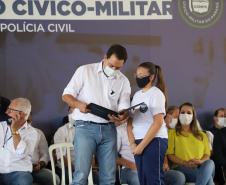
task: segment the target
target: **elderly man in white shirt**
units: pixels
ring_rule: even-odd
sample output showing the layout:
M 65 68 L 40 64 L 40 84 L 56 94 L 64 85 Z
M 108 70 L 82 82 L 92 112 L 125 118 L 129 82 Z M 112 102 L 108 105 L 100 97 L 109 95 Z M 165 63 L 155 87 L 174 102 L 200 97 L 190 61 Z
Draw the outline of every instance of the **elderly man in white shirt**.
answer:
M 70 82 L 64 90 L 62 98 L 68 105 L 75 108 L 72 117 L 75 121 L 74 149 L 75 153 L 75 162 L 74 160 L 75 171 L 73 177 L 73 185 L 77 184 L 82 185 L 86 184 L 91 165 L 92 159 L 95 152 L 97 152 L 97 154 L 99 165 L 99 169 L 100 185 L 111 185 L 115 184 L 117 152 L 117 133 L 114 121 L 120 121 L 125 119 L 129 116 L 127 111 L 117 117 L 109 115 L 110 121 L 89 113 L 91 112 L 87 107 L 89 103 L 94 103 L 117 112 L 130 106 L 130 97 L 131 89 L 129 81 L 120 71 L 124 64 L 127 58 L 127 54 L 126 50 L 123 46 L 115 44 L 110 47 L 104 57 L 104 60 L 99 63 L 90 64 L 79 67 L 76 71 Z
M 34 150 L 32 159 L 33 169 L 32 175 L 33 177 L 33 182 L 42 185 L 53 185 L 53 182 L 52 171 L 44 167 L 48 164 L 49 159 L 48 144 L 45 136 L 43 132 L 40 130 L 36 128 L 35 129 L 37 132 L 37 141 Z M 27 121 L 32 127 L 32 115 L 30 112 L 30 114 Z M 60 184 L 60 180 L 58 176 L 56 174 L 56 181 L 57 185 Z
M 31 176 L 32 168 L 32 164 L 31 160 L 37 138 L 37 134 L 36 130 L 27 124 L 27 119 L 29 115 L 31 110 L 31 106 L 30 101 L 24 98 L 17 98 L 12 100 L 6 112 L 9 117 L 8 122 L 0 122 L 0 139 L 1 143 L 0 158 L 0 185 L 10 185 L 14 184 L 21 185 L 31 185 L 33 181 L 32 174 Z
M 137 185 L 141 184 L 139 182 L 137 170 L 135 162 L 134 156 L 131 151 L 129 142 L 128 137 L 126 124 L 123 124 L 117 127 L 117 144 L 118 152 L 120 155 L 120 157 L 118 157 L 117 162 L 118 165 L 122 165 L 121 180 L 122 184 L 135 185 Z

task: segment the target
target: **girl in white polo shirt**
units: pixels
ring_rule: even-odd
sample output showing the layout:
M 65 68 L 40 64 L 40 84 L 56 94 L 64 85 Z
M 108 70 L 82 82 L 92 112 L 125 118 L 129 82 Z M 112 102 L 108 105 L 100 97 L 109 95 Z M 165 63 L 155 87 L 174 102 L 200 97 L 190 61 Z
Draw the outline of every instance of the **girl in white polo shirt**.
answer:
M 139 106 L 132 110 L 130 116 L 127 127 L 128 135 L 130 143 L 130 147 L 134 155 L 139 177 L 140 185 L 164 185 L 164 175 L 163 168 L 164 158 L 166 153 L 168 141 L 168 137 L 166 128 L 164 120 L 165 111 L 165 107 L 167 107 L 167 98 L 164 81 L 161 68 L 158 66 L 150 62 L 146 62 L 139 65 L 135 75 L 138 87 L 143 89 L 135 93 L 132 101 L 131 106 L 144 102 L 139 108 Z

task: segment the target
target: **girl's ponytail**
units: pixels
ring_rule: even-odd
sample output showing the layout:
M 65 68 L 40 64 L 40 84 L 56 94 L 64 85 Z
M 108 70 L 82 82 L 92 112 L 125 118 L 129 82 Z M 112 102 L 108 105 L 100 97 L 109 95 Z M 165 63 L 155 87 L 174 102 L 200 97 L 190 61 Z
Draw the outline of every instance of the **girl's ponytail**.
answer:
M 166 100 L 165 103 L 165 107 L 167 110 L 168 104 L 168 100 L 166 90 L 166 88 L 163 75 L 161 67 L 157 65 L 155 65 L 156 69 L 156 77 L 157 75 L 156 87 L 157 87 L 162 91 L 165 96 Z

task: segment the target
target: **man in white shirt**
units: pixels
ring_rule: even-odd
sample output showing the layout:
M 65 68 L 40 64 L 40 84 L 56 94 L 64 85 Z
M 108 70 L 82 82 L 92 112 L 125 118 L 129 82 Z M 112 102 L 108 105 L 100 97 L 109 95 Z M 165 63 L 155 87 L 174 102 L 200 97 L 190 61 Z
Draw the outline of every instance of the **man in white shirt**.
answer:
M 60 143 L 73 143 L 74 136 L 75 130 L 75 122 L 72 118 L 72 113 L 74 110 L 74 108 L 70 107 L 68 111 L 68 123 L 58 129 L 54 136 L 54 142 L 55 144 Z M 68 165 L 68 161 L 67 157 L 66 148 L 64 148 L 62 149 L 64 160 L 65 170 L 65 174 L 66 184 L 70 184 L 69 183 Z M 59 168 L 58 168 L 56 173 L 61 177 L 62 175 L 61 165 L 59 160 L 60 158 L 60 153 L 59 149 L 56 149 L 57 160 L 58 160 L 57 164 Z M 71 159 L 71 167 L 73 172 L 75 171 L 74 164 L 74 162 L 75 154 L 73 149 L 70 149 Z M 96 170 L 93 173 L 93 178 L 94 184 L 99 184 L 98 182 L 98 178 L 99 176 Z
M 0 157 L 0 184 L 9 185 L 15 184 L 20 185 L 31 185 L 33 181 L 32 174 L 31 176 L 32 168 L 32 164 L 31 160 L 37 138 L 37 134 L 36 130 L 26 123 L 31 110 L 31 106 L 30 101 L 24 98 L 17 98 L 12 100 L 6 112 L 6 114 L 10 117 L 8 123 L 5 121 L 0 123 L 0 140 L 1 144 Z
M 111 185 L 115 184 L 117 152 L 117 135 L 114 121 L 118 121 L 126 119 L 128 116 L 128 112 L 125 112 L 117 117 L 109 115 L 110 121 L 89 113 L 91 112 L 87 107 L 89 103 L 94 103 L 117 112 L 130 106 L 130 96 L 131 90 L 129 81 L 120 71 L 127 58 L 127 53 L 125 48 L 120 45 L 115 44 L 110 47 L 105 55 L 103 60 L 99 63 L 90 64 L 79 67 L 76 71 L 70 82 L 64 90 L 63 95 L 63 100 L 70 106 L 75 107 L 72 117 L 75 121 L 74 149 L 75 151 L 75 172 L 73 178 L 73 185 L 77 184 L 84 185 L 86 184 L 91 165 L 92 159 L 95 152 L 97 152 L 99 167 L 100 185 Z
M 73 143 L 74 133 L 75 133 L 75 129 L 74 124 L 75 126 L 75 121 L 72 119 L 71 114 L 73 112 L 74 108 L 71 107 L 69 110 L 68 120 L 70 121 L 63 126 L 58 129 L 54 136 L 54 142 L 55 144 L 60 143 Z M 66 184 L 70 183 L 69 182 L 68 169 L 68 162 L 67 157 L 66 148 L 64 148 L 62 149 L 64 160 L 65 170 L 65 174 Z M 72 170 L 74 173 L 74 160 L 75 156 L 74 151 L 71 147 L 70 149 L 71 159 L 71 164 Z M 61 177 L 61 168 L 60 161 L 58 161 L 57 166 L 58 164 L 59 170 L 57 170 L 57 174 Z M 60 157 L 60 153 L 59 149 L 56 149 L 57 160 L 59 160 Z
M 34 150 L 32 159 L 33 169 L 32 174 L 33 178 L 33 182 L 42 185 L 53 185 L 53 182 L 52 171 L 44 167 L 48 164 L 49 160 L 49 154 L 47 141 L 45 136 L 43 132 L 40 130 L 36 128 L 35 129 L 37 132 L 37 141 Z M 32 115 L 30 112 L 30 114 L 27 121 L 32 127 Z M 56 174 L 56 181 L 57 185 L 60 183 L 60 180 L 58 176 Z
M 117 127 L 117 144 L 118 152 L 120 155 L 121 156 L 117 158 L 117 163 L 118 165 L 122 165 L 122 170 L 120 175 L 122 184 L 134 185 L 138 185 L 140 184 L 139 182 L 137 170 L 135 162 L 134 156 L 131 151 L 129 142 L 128 137 L 126 124 L 123 124 Z

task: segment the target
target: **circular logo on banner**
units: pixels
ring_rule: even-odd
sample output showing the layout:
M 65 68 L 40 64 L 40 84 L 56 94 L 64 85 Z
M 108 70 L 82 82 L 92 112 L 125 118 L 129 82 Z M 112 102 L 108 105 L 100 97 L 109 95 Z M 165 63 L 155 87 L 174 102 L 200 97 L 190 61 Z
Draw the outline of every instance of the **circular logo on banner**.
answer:
M 197 28 L 205 28 L 211 26 L 217 22 L 221 15 L 223 10 L 223 0 L 178 0 L 178 5 L 179 11 L 183 19 L 190 25 Z

